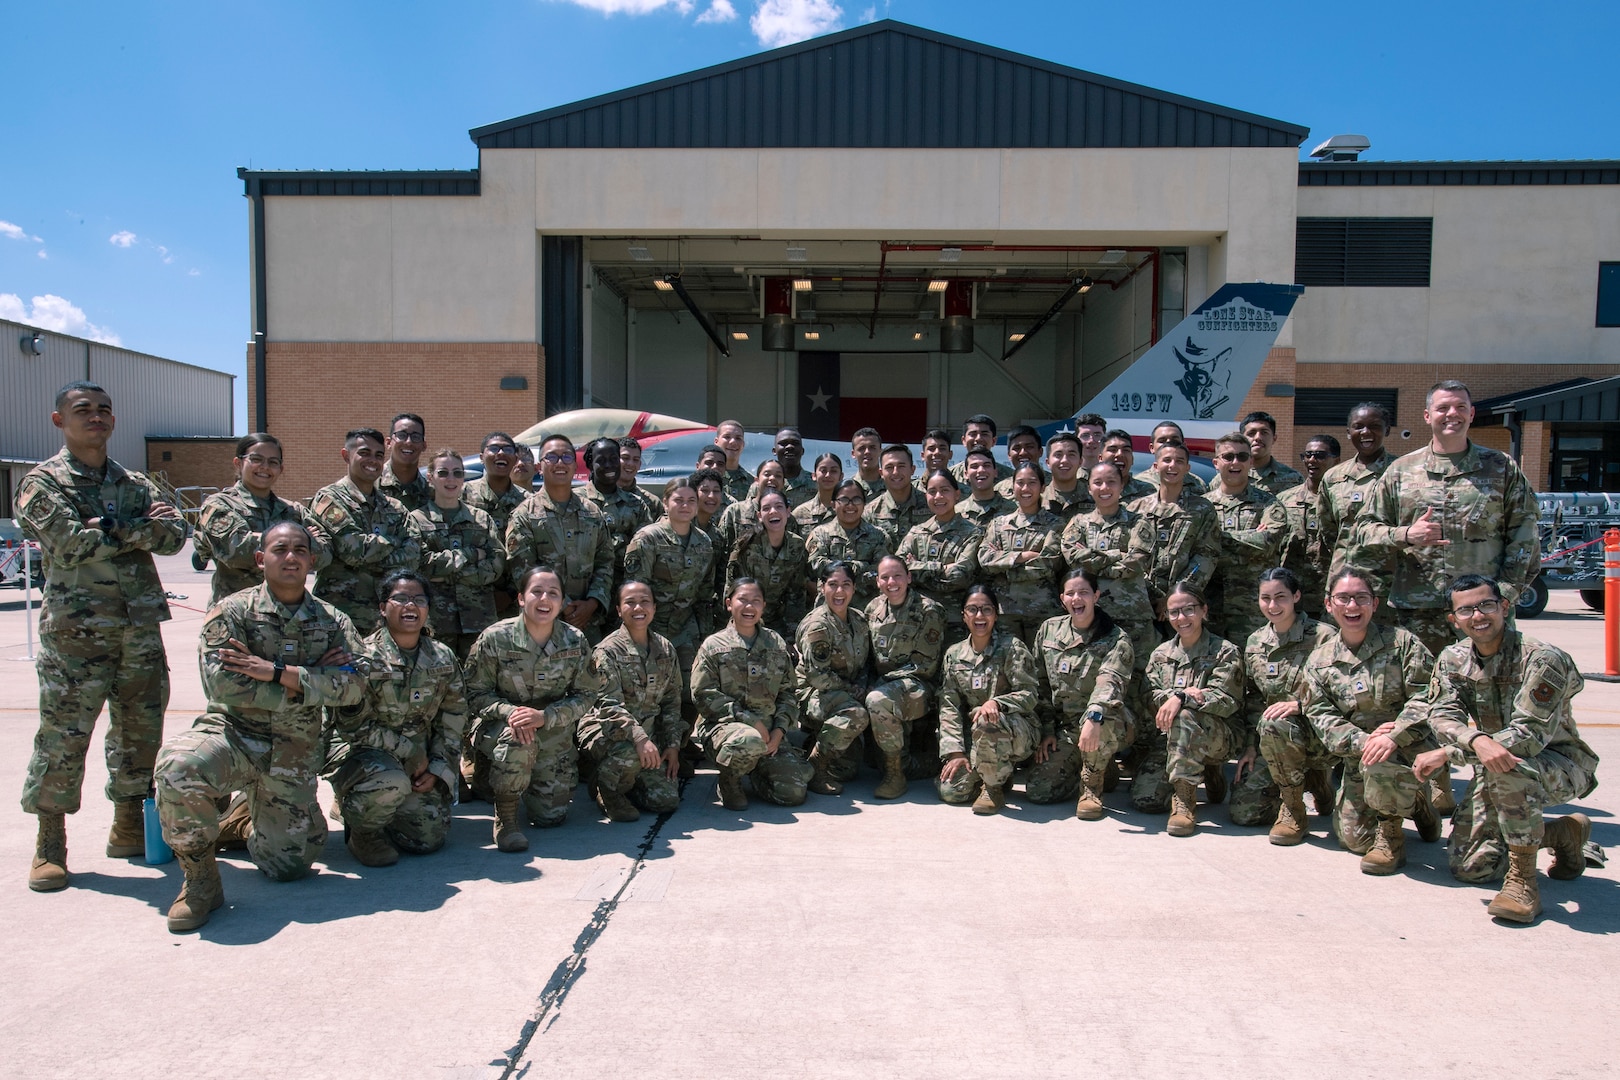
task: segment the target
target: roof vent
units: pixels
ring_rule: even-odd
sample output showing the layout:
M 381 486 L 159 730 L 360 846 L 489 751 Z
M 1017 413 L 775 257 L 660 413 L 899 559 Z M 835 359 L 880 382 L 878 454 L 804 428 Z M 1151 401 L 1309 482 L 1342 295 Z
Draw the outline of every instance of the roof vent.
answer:
M 1357 161 L 1360 154 L 1370 149 L 1370 141 L 1365 135 L 1343 134 L 1333 136 L 1320 144 L 1312 150 L 1310 156 L 1321 161 L 1334 162 Z

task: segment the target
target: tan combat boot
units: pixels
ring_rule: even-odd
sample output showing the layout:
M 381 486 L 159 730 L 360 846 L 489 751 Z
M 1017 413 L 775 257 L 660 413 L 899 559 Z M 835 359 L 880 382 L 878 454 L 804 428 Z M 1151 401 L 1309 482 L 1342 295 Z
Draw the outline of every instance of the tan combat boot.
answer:
M 179 895 L 167 913 L 168 930 L 174 934 L 198 929 L 209 921 L 211 913 L 224 905 L 223 890 L 214 850 L 209 850 L 200 855 L 175 854 L 184 872 L 184 880 Z
M 1304 790 L 1310 794 L 1315 808 L 1315 813 L 1319 816 L 1330 816 L 1333 810 L 1334 796 L 1329 773 L 1326 769 L 1315 768 L 1306 770 L 1304 778 Z
M 65 818 L 61 812 L 39 811 L 36 850 L 31 866 L 28 882 L 30 890 L 41 892 L 61 890 L 67 886 Z
M 1583 813 L 1573 813 L 1559 818 L 1545 825 L 1543 846 L 1554 852 L 1554 860 L 1548 872 L 1550 877 L 1559 880 L 1571 880 L 1581 876 L 1586 868 L 1584 848 L 1590 837 L 1591 825 L 1590 819 Z
M 1167 825 L 1167 834 L 1177 837 L 1186 837 L 1194 834 L 1197 827 L 1196 811 L 1195 784 L 1188 780 L 1177 780 L 1172 783 L 1173 790 L 1170 815 Z
M 885 751 L 883 755 L 883 774 L 874 792 L 875 797 L 881 799 L 895 799 L 905 794 L 908 784 L 900 752 Z
M 528 838 L 521 828 L 521 796 L 515 793 L 509 794 L 496 793 L 494 800 L 495 811 L 494 838 L 498 851 L 512 853 L 527 851 L 529 844 Z
M 1294 846 L 1303 842 L 1307 835 L 1307 818 L 1304 801 L 1304 788 L 1299 786 L 1280 786 L 1281 805 L 1276 820 L 1269 833 L 1270 843 L 1279 846 Z
M 1525 924 L 1533 923 L 1542 910 L 1536 876 L 1536 860 L 1538 848 L 1527 846 L 1509 846 L 1509 863 L 1502 889 L 1493 899 L 1487 909 L 1491 916 L 1504 921 Z
M 247 842 L 253 831 L 251 816 L 245 795 L 239 793 L 233 797 L 226 812 L 219 822 L 219 834 L 216 844 L 217 850 L 246 850 Z
M 597 804 L 611 822 L 634 822 L 640 820 L 640 812 L 622 792 L 612 791 L 598 783 L 590 784 L 590 790 Z
M 718 768 L 718 779 L 717 788 L 719 797 L 723 807 L 728 810 L 737 811 L 746 810 L 750 804 L 742 784 L 742 775 L 735 770 L 721 764 Z
M 1412 819 L 1421 839 L 1425 842 L 1432 843 L 1440 839 L 1442 826 L 1438 816 L 1430 801 L 1430 794 L 1426 791 L 1420 790 L 1416 797 Z
M 1105 808 L 1102 798 L 1102 793 L 1106 786 L 1105 777 L 1106 770 L 1101 770 L 1089 765 L 1083 765 L 1081 772 L 1081 787 L 1076 807 L 1076 817 L 1082 820 L 1094 821 L 1102 819 L 1105 815 Z
M 982 816 L 988 816 L 998 814 L 1005 806 L 1005 797 L 1001 786 L 985 781 L 971 808 L 974 814 Z
M 1372 847 L 1361 859 L 1361 869 L 1363 873 L 1376 876 L 1385 876 L 1394 874 L 1405 865 L 1406 860 L 1404 851 L 1403 822 L 1401 818 L 1386 818 L 1380 817 Z
M 345 844 L 354 858 L 365 867 L 383 867 L 395 865 L 399 859 L 399 851 L 382 830 L 361 829 L 351 825 L 345 829 Z
M 824 749 L 824 745 L 818 741 L 809 758 L 809 762 L 815 770 L 807 785 L 808 791 L 821 795 L 839 795 L 844 791 L 843 784 L 830 773 L 831 761 Z
M 1205 764 L 1203 777 L 1208 803 L 1212 805 L 1217 805 L 1224 801 L 1227 794 L 1227 784 L 1224 774 L 1223 767 L 1219 764 Z
M 1442 765 L 1439 771 L 1429 778 L 1431 804 L 1437 814 L 1447 816 L 1451 815 L 1457 807 L 1451 786 L 1450 765 Z
M 145 854 L 144 801 L 143 797 L 114 800 L 114 821 L 109 834 L 106 850 L 107 857 L 118 859 L 134 858 Z

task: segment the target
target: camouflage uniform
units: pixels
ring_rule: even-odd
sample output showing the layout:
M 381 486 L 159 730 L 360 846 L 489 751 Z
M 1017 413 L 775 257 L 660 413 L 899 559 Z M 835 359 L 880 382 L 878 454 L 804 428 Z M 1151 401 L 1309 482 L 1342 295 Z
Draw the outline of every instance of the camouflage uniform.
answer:
M 851 532 L 834 520 L 814 529 L 806 539 L 809 577 L 817 581 L 825 567 L 833 561 L 842 561 L 849 565 L 856 589 L 853 606 L 863 606 L 876 596 L 876 572 L 878 563 L 889 551 L 886 536 L 877 527 L 863 520 Z
M 1269 624 L 1253 632 L 1246 642 L 1243 659 L 1248 682 L 1244 703 L 1245 732 L 1252 741 L 1243 750 L 1257 745 L 1260 754 L 1245 781 L 1234 788 L 1228 808 L 1234 822 L 1241 825 L 1269 826 L 1276 820 L 1281 801 L 1277 786 L 1297 788 L 1304 786 L 1307 769 L 1331 770 L 1334 763 L 1304 715 L 1304 670 L 1307 659 L 1317 646 L 1337 635 L 1333 627 L 1300 613 L 1282 638 Z M 1268 706 L 1286 699 L 1301 703 L 1300 713 L 1271 720 L 1261 718 Z
M 754 793 L 766 801 L 787 807 L 803 804 L 814 769 L 788 739 L 798 725 L 795 675 L 785 642 L 776 632 L 760 626 L 752 642 L 745 641 L 729 624 L 701 644 L 692 671 L 692 695 L 701 716 L 694 736 L 721 767 L 751 776 Z M 767 755 L 767 740 L 755 728 L 756 723 L 769 731 L 779 729 L 785 733 L 775 755 Z
M 796 675 L 801 721 L 808 736 L 807 745 L 819 744 L 830 759 L 835 759 L 857 741 L 872 722 L 865 704 L 871 643 L 866 617 L 852 605 L 847 612 L 847 621 L 839 619 L 824 603 L 813 608 L 799 625 L 797 636 L 798 663 Z M 882 749 L 893 752 L 901 748 L 900 724 L 889 715 L 881 727 L 872 724 L 874 737 Z
M 1264 468 L 1251 467 L 1248 474 L 1251 486 L 1256 486 L 1275 496 L 1304 482 L 1303 475 L 1274 455 Z
M 1454 765 L 1474 765 L 1474 775 L 1454 814 L 1450 845 L 1450 870 L 1458 880 L 1479 883 L 1502 879 L 1508 864 L 1507 846 L 1543 847 L 1545 808 L 1588 796 L 1595 788 L 1598 757 L 1580 736 L 1573 716 L 1572 701 L 1585 683 L 1568 653 L 1511 629 L 1507 631 L 1496 655 L 1480 657 L 1471 641 L 1458 642 L 1440 653 L 1432 679 L 1430 721 Z M 1484 733 L 1522 760 L 1507 774 L 1487 771 L 1470 749 L 1470 740 Z
M 1215 510 L 1220 532 L 1220 554 L 1216 571 L 1207 592 L 1209 612 L 1205 625 L 1219 636 L 1245 642 L 1250 634 L 1266 624 L 1257 604 L 1259 576 L 1265 570 L 1280 564 L 1281 549 L 1288 536 L 1287 514 L 1274 495 L 1250 483 L 1240 495 L 1228 495 L 1218 485 L 1203 497 Z
M 773 550 L 762 528 L 737 545 L 732 552 L 726 570 L 726 593 L 738 577 L 750 577 L 758 581 L 767 605 L 761 623 L 786 638 L 794 634 L 808 607 L 809 588 L 808 559 L 803 538 L 786 529 L 781 547 Z
M 969 489 L 966 473 L 966 459 L 948 465 L 949 472 L 956 480 L 960 489 L 964 494 L 963 499 L 969 497 L 965 494 Z M 1011 465 L 997 460 L 995 464 L 995 483 L 999 485 L 1003 481 L 1010 480 L 1014 474 L 1014 470 Z
M 1060 542 L 1063 557 L 1069 568 L 1085 568 L 1099 579 L 1099 605 L 1130 639 L 1138 671 L 1145 670 L 1147 659 L 1161 641 L 1154 625 L 1154 611 L 1146 579 L 1152 557 L 1151 525 L 1143 515 L 1121 508 L 1112 518 L 1105 518 L 1094 508 L 1078 514 L 1064 529 Z
M 725 505 L 713 520 L 715 530 L 722 539 L 722 550 L 729 552 L 748 537 L 763 529 L 758 520 L 758 504 L 755 498 L 745 500 Z M 800 535 L 798 524 L 791 518 L 791 508 L 786 527 L 788 532 Z
M 396 848 L 414 854 L 428 854 L 441 848 L 448 837 L 468 709 L 460 670 L 449 646 L 424 635 L 412 655 L 405 654 L 384 626 L 365 639 L 365 697 L 355 706 L 328 710 L 330 745 L 322 774 L 331 782 L 345 823 L 350 829 L 384 833 Z M 438 780 L 426 793 L 413 791 L 413 780 L 424 768 Z
M 332 540 L 333 560 L 316 574 L 315 595 L 342 611 L 362 634 L 368 634 L 381 624 L 379 588 L 382 578 L 395 569 L 418 569 L 422 544 L 404 506 L 375 487 L 368 497 L 347 477 L 317 491 L 308 510 Z
M 1178 636 L 1159 645 L 1150 656 L 1146 675 L 1155 711 L 1179 690 L 1201 686 L 1206 691 L 1202 703 L 1185 697 L 1169 729 L 1166 779 L 1173 785 L 1177 780 L 1200 784 L 1207 766 L 1222 767 L 1248 738 L 1239 715 L 1244 693 L 1243 658 L 1237 647 L 1204 627 L 1200 639 L 1190 649 L 1183 647 Z
M 1150 482 L 1136 476 L 1131 476 L 1126 478 L 1121 495 L 1121 506 L 1128 506 L 1141 497 L 1154 494 L 1158 491 L 1156 482 Z
M 650 512 L 640 492 L 617 488 L 605 495 L 592 483 L 574 486 L 573 494 L 594 507 L 603 519 L 611 539 L 615 572 L 610 595 L 617 596 L 617 585 L 625 578 L 622 571 L 626 550 L 631 540 L 639 530 L 657 520 L 660 515 Z
M 1183 495 L 1201 496 L 1208 491 L 1209 487 L 1201 477 L 1189 469 L 1183 480 Z M 1157 493 L 1159 486 L 1158 474 L 1153 469 L 1148 469 L 1131 478 L 1132 482 L 1138 482 L 1146 487 L 1146 493 Z
M 463 490 L 462 501 L 466 506 L 484 511 L 491 517 L 497 527 L 497 536 L 504 537 L 512 512 L 527 499 L 531 492 L 516 485 L 509 485 L 506 491 L 498 494 L 489 487 L 486 479 L 481 477 L 468 482 Z
M 1039 703 L 1040 740 L 1055 736 L 1058 744 L 1045 761 L 1032 767 L 1024 785 L 1031 803 L 1052 803 L 1074 798 L 1079 788 L 1082 765 L 1101 771 L 1113 760 L 1115 754 L 1131 737 L 1131 719 L 1127 707 L 1135 663 L 1132 641 L 1105 612 L 1098 611 L 1093 625 L 1085 631 L 1077 629 L 1068 613 L 1051 619 L 1040 626 L 1034 650 L 1041 678 Z M 1082 752 L 1078 747 L 1081 729 L 1089 716 L 1100 726 L 1101 744 L 1096 752 Z
M 391 462 L 387 462 L 376 485 L 382 493 L 400 503 L 409 513 L 433 502 L 433 490 L 427 478 L 426 471 L 419 467 L 415 475 L 409 482 L 401 483 L 393 473 Z
M 712 604 L 713 559 L 714 553 L 711 541 L 702 530 L 692 527 L 683 540 L 666 520 L 641 528 L 630 542 L 625 558 L 625 578 L 644 581 L 651 587 L 656 606 L 650 629 L 666 637 L 677 653 L 681 670 L 689 670 L 702 636 L 699 617 L 700 609 Z
M 643 488 L 638 483 L 619 488 L 619 494 L 628 495 L 641 503 L 646 512 L 648 523 L 656 522 L 664 517 L 664 508 L 661 496 Z
M 453 649 L 458 657 L 465 658 L 478 634 L 496 620 L 495 584 L 505 581 L 506 561 L 502 538 L 493 519 L 487 513 L 463 504 L 447 511 L 432 503 L 411 513 L 411 520 L 422 541 L 421 572 L 431 581 L 429 622 L 434 636 Z
M 862 477 L 857 473 L 853 478 L 860 484 L 865 494 L 868 505 L 886 493 L 886 486 L 881 476 L 868 480 Z
M 940 696 L 940 757 L 966 753 L 970 768 L 949 781 L 939 779 L 935 786 L 941 801 L 961 806 L 976 799 L 982 782 L 1005 788 L 1017 763 L 1033 755 L 1041 734 L 1037 717 L 1040 683 L 1037 664 L 1028 649 L 1015 637 L 996 630 L 984 653 L 975 652 L 970 639 L 951 646 L 944 655 Z M 972 711 L 994 697 L 1002 713 L 996 723 L 974 723 Z
M 562 825 L 578 781 L 575 727 L 595 702 L 601 684 L 586 638 L 580 631 L 558 619 L 543 646 L 532 638 L 521 615 L 495 623 L 482 633 L 470 653 L 464 672 L 467 700 L 475 717 L 474 740 L 479 751 L 490 759 L 489 784 L 495 796 L 520 794 L 529 820 L 540 828 Z M 546 720 L 527 745 L 518 741 L 509 725 L 510 714 L 518 705 L 543 710 Z
M 613 546 L 606 522 L 596 507 L 575 496 L 558 505 L 543 489 L 535 492 L 511 515 L 506 536 L 507 564 L 515 588 L 526 571 L 536 565 L 549 566 L 560 575 L 565 601 L 596 600 L 600 608 L 586 629 L 588 638 L 599 640 L 607 612 L 613 610 L 612 583 L 615 563 Z
M 271 878 L 283 882 L 303 876 L 322 849 L 327 830 L 316 800 L 317 777 L 323 761 L 322 709 L 359 703 L 366 689 L 363 645 L 351 622 L 335 607 L 306 593 L 296 606 L 283 605 L 263 584 L 228 597 L 211 610 L 201 632 L 200 665 L 208 712 L 165 742 L 156 767 L 156 800 L 166 842 L 179 854 L 200 857 L 212 849 L 219 836 L 219 801 L 241 790 L 253 825 L 246 847 L 254 863 Z M 258 681 L 225 669 L 218 652 L 233 638 L 244 643 L 251 655 L 303 668 L 296 698 L 278 683 Z M 355 667 L 315 667 L 319 659 L 332 648 L 342 648 L 357 660 Z
M 889 551 L 896 551 L 911 529 L 932 519 L 932 512 L 928 509 L 925 496 L 919 494 L 913 486 L 909 491 L 909 499 L 903 506 L 898 504 L 885 488 L 867 506 L 863 515 L 865 520 L 880 529 L 884 533 Z
M 232 487 L 208 496 L 203 502 L 193 537 L 194 561 L 204 563 L 210 559 L 215 563 L 210 606 L 217 604 L 228 595 L 261 583 L 264 577 L 255 560 L 264 531 L 274 524 L 292 520 L 311 532 L 311 552 L 317 572 L 331 561 L 331 550 L 324 532 L 302 504 L 281 499 L 273 494 L 267 499 L 259 499 L 240 481 Z
M 174 554 L 184 546 L 185 530 L 182 519 L 149 519 L 148 510 L 163 497 L 143 474 L 128 472 L 109 458 L 104 472 L 84 465 L 65 449 L 28 473 L 17 491 L 17 515 L 25 535 L 41 545 L 44 576 L 37 669 L 40 719 L 21 800 L 25 812 L 76 813 L 80 806 L 85 759 L 96 720 L 105 701 L 111 717 L 104 747 L 109 776 L 105 794 L 114 801 L 143 798 L 150 788 L 169 692 L 168 667 L 159 625 L 171 617 L 152 554 Z M 100 516 L 117 519 L 112 533 L 85 523 Z
M 875 729 L 892 719 L 901 732 L 901 748 L 908 780 L 938 775 L 937 716 L 931 724 L 926 721 L 934 704 L 941 657 L 945 646 L 946 616 L 942 606 L 914 589 L 908 589 L 906 601 L 897 608 L 882 594 L 868 604 L 865 611 L 872 642 L 874 680 L 864 699 Z M 917 730 L 920 720 L 930 731 Z
M 810 470 L 801 468 L 800 474 L 791 478 L 784 478 L 782 491 L 787 498 L 790 510 L 795 509 L 807 502 L 817 498 L 818 487 Z
M 1432 655 L 1417 637 L 1405 629 L 1372 624 L 1362 645 L 1352 650 L 1336 632 L 1314 649 L 1306 661 L 1306 717 L 1327 753 L 1341 760 L 1343 776 L 1335 807 L 1334 824 L 1342 845 L 1359 855 L 1370 849 L 1378 819 L 1412 817 L 1421 786 L 1410 768 L 1416 751 L 1434 738 L 1427 720 L 1426 693 L 1434 663 Z M 1386 721 L 1395 721 L 1396 752 L 1383 762 L 1366 768 L 1361 764 L 1361 754 L 1368 735 Z
M 1277 496 L 1286 516 L 1288 528 L 1279 563 L 1294 573 L 1300 582 L 1301 599 L 1298 606 L 1303 613 L 1319 620 L 1324 615 L 1326 586 L 1332 550 L 1324 541 L 1319 508 L 1319 492 L 1312 493 L 1303 482 Z
M 981 577 L 995 588 L 999 604 L 998 629 L 1016 636 L 1027 645 L 1032 645 L 1042 623 L 1060 610 L 1057 600 L 1058 580 L 1064 567 L 1059 538 L 1065 525 L 1059 515 L 1041 509 L 1033 517 L 1017 511 L 993 519 L 986 530 L 978 555 Z M 1038 557 L 1020 565 L 1015 562 L 1019 556 L 1028 551 L 1038 551 Z
M 982 502 L 970 495 L 964 494 L 956 506 L 956 517 L 966 520 L 981 530 L 986 530 L 994 519 L 1017 511 L 1017 503 L 996 493 L 988 500 Z
M 1141 515 L 1146 521 L 1151 560 L 1147 576 L 1150 596 L 1156 607 L 1163 604 L 1173 584 L 1184 579 L 1202 588 L 1207 587 L 1219 562 L 1220 544 L 1220 525 L 1213 506 L 1200 495 L 1191 494 L 1185 486 L 1177 503 L 1162 502 L 1156 492 L 1128 506 L 1130 510 Z
M 1386 599 L 1394 570 L 1390 560 L 1362 550 L 1355 541 L 1354 524 L 1359 514 L 1368 504 L 1373 486 L 1395 459 L 1386 449 L 1370 466 L 1353 457 L 1330 468 L 1324 475 L 1316 495 L 1322 545 L 1329 555 L 1328 578 L 1349 566 L 1371 573 L 1374 593 Z
M 934 518 L 913 528 L 902 541 L 896 552 L 906 563 L 912 575 L 912 588 L 941 606 L 947 622 L 946 639 L 948 643 L 966 638 L 962 609 L 967 590 L 978 575 L 978 550 L 982 542 L 982 530 L 965 518 L 955 517 L 943 526 Z
M 752 487 L 755 481 L 755 475 L 739 465 L 736 469 L 725 470 L 723 490 L 730 499 L 740 502 L 748 498 Z
M 671 641 L 657 633 L 650 633 L 647 648 L 638 647 L 623 626 L 607 636 L 595 649 L 595 666 L 603 682 L 595 707 L 579 722 L 577 736 L 579 749 L 593 765 L 597 785 L 606 790 L 625 795 L 641 809 L 653 813 L 673 812 L 679 805 L 680 793 L 677 782 L 668 777 L 662 767 L 647 769 L 641 765 L 637 746 L 643 738 L 653 743 L 662 754 L 683 744 L 689 730 L 681 714 L 682 687 L 681 666 Z
M 1447 585 L 1459 575 L 1476 572 L 1498 580 L 1509 605 L 1539 571 L 1538 507 L 1529 483 L 1509 456 L 1471 442 L 1461 455 L 1442 455 L 1427 446 L 1395 460 L 1373 487 L 1367 506 L 1355 525 L 1355 541 L 1374 558 L 1393 554 L 1394 578 L 1388 597 L 1397 619 L 1420 637 L 1431 651 L 1439 651 L 1457 639 L 1445 617 L 1449 604 Z M 1427 510 L 1432 510 L 1431 520 L 1441 523 L 1448 546 L 1417 547 L 1398 542 L 1397 535 Z
M 835 519 L 835 509 L 829 504 L 822 504 L 818 498 L 810 500 L 792 509 L 789 516 L 793 529 L 802 536 L 806 536 L 817 527 Z
M 1065 492 L 1058 490 L 1050 481 L 1043 490 L 1041 497 L 1041 505 L 1046 509 L 1056 514 L 1066 522 L 1080 514 L 1094 509 L 1095 504 L 1086 483 L 1077 481 L 1076 485 L 1071 491 Z

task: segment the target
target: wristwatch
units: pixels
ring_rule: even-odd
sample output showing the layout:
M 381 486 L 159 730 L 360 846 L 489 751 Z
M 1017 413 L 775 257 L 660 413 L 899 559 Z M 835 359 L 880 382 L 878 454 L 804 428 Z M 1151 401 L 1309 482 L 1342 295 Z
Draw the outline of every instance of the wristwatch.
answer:
M 287 666 L 283 660 L 277 659 L 273 665 L 273 676 L 271 682 L 280 683 Z

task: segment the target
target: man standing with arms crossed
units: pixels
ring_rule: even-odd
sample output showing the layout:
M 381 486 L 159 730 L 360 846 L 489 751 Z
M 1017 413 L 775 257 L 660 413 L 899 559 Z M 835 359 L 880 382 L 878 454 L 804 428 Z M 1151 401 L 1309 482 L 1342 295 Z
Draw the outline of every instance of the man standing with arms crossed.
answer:
M 184 521 L 144 475 L 129 472 L 108 457 L 107 444 L 116 424 L 110 397 L 99 385 L 77 381 L 57 394 L 51 422 L 63 432 L 64 450 L 27 474 L 18 490 L 18 519 L 26 536 L 40 544 L 43 553 L 44 597 L 39 626 L 42 648 L 37 662 L 40 722 L 22 796 L 23 809 L 38 816 L 38 834 L 28 882 L 33 891 L 55 891 L 67 886 L 65 815 L 80 810 L 85 757 L 102 703 L 109 705 L 110 725 L 104 742 L 109 776 L 106 790 L 116 809 L 106 855 L 126 859 L 144 852 L 142 803 L 150 787 L 169 693 L 168 667 L 159 624 L 171 617 L 152 554 L 176 554 L 185 543 Z

